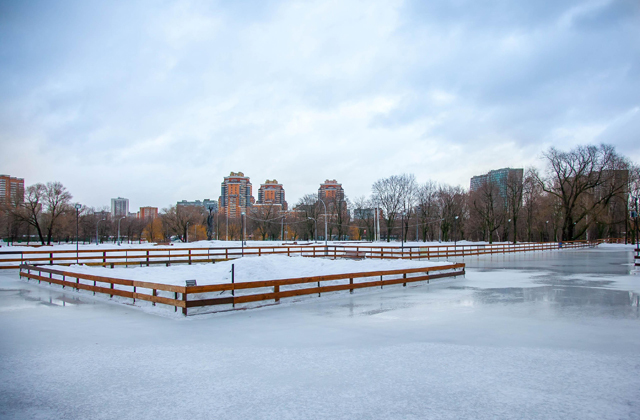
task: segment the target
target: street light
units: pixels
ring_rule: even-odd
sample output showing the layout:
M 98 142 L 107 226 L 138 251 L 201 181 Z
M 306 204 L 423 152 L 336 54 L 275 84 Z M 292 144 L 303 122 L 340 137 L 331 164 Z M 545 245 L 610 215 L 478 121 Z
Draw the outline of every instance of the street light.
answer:
M 186 232 L 186 243 L 188 243 L 189 242 L 188 237 L 188 232 L 189 234 L 188 230 L 189 222 L 188 220 L 186 223 L 185 234 Z
M 98 247 L 99 245 L 99 229 L 98 231 L 99 223 L 100 221 L 104 221 L 107 219 L 105 218 L 98 220 L 96 226 L 96 243 Z
M 457 246 L 457 237 L 456 233 L 457 221 L 459 217 L 460 216 L 455 216 L 454 221 L 454 230 L 453 234 L 454 238 L 454 250 Z
M 325 256 L 328 255 L 328 250 L 327 231 L 328 233 L 327 224 L 327 209 L 326 205 L 323 200 L 319 198 L 318 200 L 323 204 L 325 211 L 324 215 L 325 227 Z
M 118 241 L 117 243 L 119 247 L 121 245 L 120 236 L 120 224 L 121 220 L 126 218 L 126 216 L 122 216 L 124 217 L 119 218 L 118 223 Z
M 404 210 L 401 214 L 401 256 L 404 257 L 404 220 L 405 212 Z
M 549 222 L 547 219 L 546 224 L 546 228 L 547 238 L 547 242 L 550 242 L 550 236 L 548 228 L 548 224 Z
M 244 256 L 244 248 L 245 224 L 245 212 L 241 212 L 241 240 L 242 252 L 242 256 Z
M 82 206 L 78 203 L 75 204 L 76 214 L 76 250 L 77 264 L 79 264 L 79 244 L 78 246 L 79 240 L 79 212 Z

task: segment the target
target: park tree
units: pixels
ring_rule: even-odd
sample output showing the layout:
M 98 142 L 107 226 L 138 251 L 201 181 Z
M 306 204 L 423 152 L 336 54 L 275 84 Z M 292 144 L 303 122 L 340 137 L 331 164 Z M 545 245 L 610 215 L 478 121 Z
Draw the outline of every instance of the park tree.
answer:
M 612 198 L 620 194 L 625 190 L 627 181 L 616 175 L 616 171 L 629 169 L 629 165 L 625 159 L 616 153 L 615 148 L 610 145 L 602 144 L 598 146 L 579 146 L 567 152 L 552 148 L 542 154 L 547 166 L 543 175 L 537 178 L 538 183 L 545 192 L 556 197 L 559 201 L 561 208 L 561 224 L 562 240 L 567 241 L 574 240 L 581 236 L 590 226 L 585 219 L 600 206 L 607 206 Z
M 505 221 L 506 211 L 506 205 L 504 199 L 501 195 L 499 185 L 493 180 L 489 178 L 475 191 L 471 192 L 470 199 L 473 211 L 478 215 L 482 224 L 482 228 L 489 243 L 492 243 L 494 234 L 497 233 Z
M 443 240 L 448 241 L 452 238 L 450 234 L 452 230 L 458 231 L 461 230 L 466 210 L 466 193 L 460 186 L 440 185 L 437 192 L 438 205 L 440 213 L 440 228 Z
M 69 205 L 72 196 L 60 182 L 50 182 L 46 184 L 39 183 L 28 187 L 25 192 L 24 203 L 16 209 L 16 214 L 19 218 L 35 228 L 42 245 L 50 245 L 52 237 L 58 225 L 61 215 L 70 210 Z
M 362 237 L 361 229 L 362 230 L 366 231 L 366 239 L 373 242 L 374 236 L 374 231 L 375 227 L 374 224 L 375 220 L 374 216 L 375 212 L 374 206 L 371 201 L 364 196 L 360 196 L 354 200 L 353 206 L 354 216 L 354 222 L 355 226 L 358 230 L 358 236 Z
M 284 216 L 281 211 L 282 206 L 277 204 L 269 203 L 267 204 L 259 205 L 255 205 L 251 207 L 248 218 L 252 219 L 255 230 L 263 241 L 268 238 L 273 239 L 278 235 Z
M 537 181 L 538 176 L 537 176 L 535 168 L 530 168 L 525 171 L 524 175 L 522 193 L 523 200 L 522 209 L 524 219 L 524 223 L 526 231 L 526 240 L 531 243 L 534 239 L 534 232 L 536 225 L 540 217 L 540 207 L 543 193 L 544 193 L 540 185 Z
M 440 219 L 437 196 L 438 189 L 436 183 L 432 181 L 427 181 L 426 183 L 419 186 L 416 190 L 416 211 L 418 218 L 418 222 L 424 243 L 428 240 L 433 240 L 435 236 L 435 229 L 439 224 Z
M 317 194 L 307 194 L 299 199 L 295 207 L 296 213 L 298 216 L 298 222 L 296 226 L 302 233 L 300 236 L 306 240 L 310 238 L 317 239 L 315 238 L 316 228 L 320 228 L 316 225 L 323 222 L 319 219 L 324 213 L 324 207 L 319 205 Z
M 372 199 L 375 204 L 383 210 L 383 215 L 387 230 L 387 242 L 390 242 L 391 233 L 395 225 L 396 221 L 403 211 L 409 210 L 412 198 L 410 197 L 415 187 L 415 176 L 412 174 L 403 174 L 401 175 L 393 175 L 387 178 L 380 179 L 373 184 L 372 189 Z
M 509 171 L 506 181 L 505 190 L 504 188 L 506 208 L 509 220 L 511 220 L 511 224 L 514 244 L 517 242 L 518 226 L 518 219 L 519 219 L 523 203 L 523 176 L 522 172 Z M 510 240 L 507 236 L 505 240 Z

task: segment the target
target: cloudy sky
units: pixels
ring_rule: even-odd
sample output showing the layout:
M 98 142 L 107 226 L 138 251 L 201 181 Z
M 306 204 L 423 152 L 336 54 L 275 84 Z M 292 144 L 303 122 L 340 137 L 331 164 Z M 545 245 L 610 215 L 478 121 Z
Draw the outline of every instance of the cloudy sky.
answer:
M 183 199 L 219 198 L 221 180 L 233 170 L 250 175 L 256 197 L 259 184 L 273 177 L 284 184 L 290 204 L 325 180 L 337 178 L 351 198 L 369 194 L 373 181 L 393 174 L 414 173 L 420 183 L 429 180 L 468 187 L 469 177 L 502 167 L 540 166 L 540 152 L 552 146 L 566 150 L 578 144 L 607 142 L 636 162 L 640 161 L 640 4 L 637 0 L 555 1 L 538 0 L 364 1 L 77 1 L 0 1 L 0 172 L 24 178 L 27 185 L 55 180 L 63 183 L 80 203 L 98 207 L 110 204 L 111 197 L 129 197 L 132 210 L 145 205 L 164 207 Z

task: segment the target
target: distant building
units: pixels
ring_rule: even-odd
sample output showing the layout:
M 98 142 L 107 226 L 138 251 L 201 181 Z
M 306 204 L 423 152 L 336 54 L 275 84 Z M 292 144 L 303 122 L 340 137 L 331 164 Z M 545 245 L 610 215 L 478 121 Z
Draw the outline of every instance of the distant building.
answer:
M 523 181 L 523 169 L 501 168 L 503 169 L 494 170 L 490 171 L 486 174 L 472 177 L 470 181 L 470 191 L 474 192 L 480 189 L 484 185 L 488 183 L 492 183 L 498 186 L 498 188 L 502 197 L 507 197 L 507 182 L 510 178 L 513 179 L 521 185 Z
M 147 206 L 149 207 L 141 207 L 138 213 L 137 212 L 137 217 L 138 219 L 147 220 L 153 220 L 158 217 L 158 208 L 156 207 L 151 207 Z
M 287 210 L 287 203 L 285 200 L 285 191 L 282 185 L 277 182 L 277 180 L 266 180 L 264 184 L 261 185 L 258 191 L 258 196 L 257 205 L 267 205 L 271 204 L 276 205 L 280 205 L 283 210 Z
M 344 191 L 341 184 L 334 180 L 327 180 L 321 184 L 318 190 L 318 198 L 325 201 L 330 200 L 330 201 L 335 200 L 339 202 L 344 201 L 345 196 Z
M 119 197 L 117 198 L 111 198 L 111 217 L 113 218 L 118 217 L 129 216 L 129 200 L 126 198 Z
M 10 205 L 15 206 L 23 203 L 24 199 L 24 179 L 12 177 L 8 175 L 0 175 L 0 204 Z
M 184 200 L 177 202 L 176 206 L 195 207 L 203 207 L 208 211 L 211 207 L 213 212 L 218 212 L 218 202 L 214 200 L 205 199 L 201 201 L 200 200 L 190 201 Z
M 241 213 L 247 211 L 247 208 L 253 205 L 255 200 L 252 195 L 252 186 L 250 182 L 250 178 L 245 176 L 242 172 L 231 172 L 229 176 L 224 178 L 224 180 L 221 184 L 221 195 L 219 199 L 219 204 L 220 213 L 226 215 L 230 218 L 240 217 Z

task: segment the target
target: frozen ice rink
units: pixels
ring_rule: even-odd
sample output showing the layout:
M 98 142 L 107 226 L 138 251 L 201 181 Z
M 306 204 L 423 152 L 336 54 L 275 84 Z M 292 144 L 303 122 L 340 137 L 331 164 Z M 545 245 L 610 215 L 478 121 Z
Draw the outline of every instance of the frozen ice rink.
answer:
M 123 304 L 113 304 L 19 280 L 16 271 L 0 272 L 0 419 L 473 419 L 640 419 L 640 275 L 633 274 L 631 248 L 610 246 L 597 249 L 466 258 L 467 278 L 437 280 L 433 283 L 330 296 L 260 309 L 176 319 L 149 314 Z

